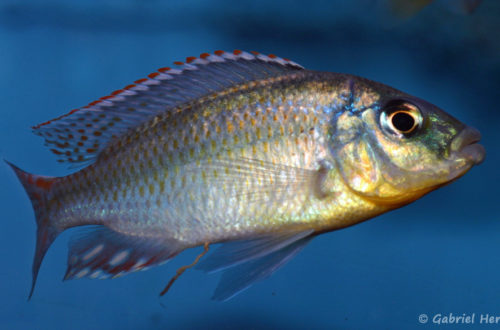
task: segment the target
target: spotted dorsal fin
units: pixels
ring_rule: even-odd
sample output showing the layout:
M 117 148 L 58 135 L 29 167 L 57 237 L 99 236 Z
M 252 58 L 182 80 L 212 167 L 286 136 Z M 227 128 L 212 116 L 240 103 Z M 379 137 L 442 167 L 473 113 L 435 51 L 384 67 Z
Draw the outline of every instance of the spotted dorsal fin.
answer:
M 135 127 L 157 115 L 170 110 L 182 104 L 210 94 L 217 93 L 236 85 L 252 81 L 285 75 L 301 70 L 301 66 L 289 60 L 272 55 L 263 55 L 255 52 L 249 53 L 237 50 L 231 53 L 218 50 L 212 54 L 205 53 L 197 57 L 188 57 L 185 62 L 175 62 L 172 68 L 167 67 L 158 69 L 146 78 L 140 79 L 131 84 L 81 108 L 75 109 L 64 115 L 33 127 L 34 133 L 44 138 L 46 143 L 59 158 L 58 161 L 80 164 L 93 161 L 100 151 L 104 149 L 111 139 L 121 136 L 130 128 Z

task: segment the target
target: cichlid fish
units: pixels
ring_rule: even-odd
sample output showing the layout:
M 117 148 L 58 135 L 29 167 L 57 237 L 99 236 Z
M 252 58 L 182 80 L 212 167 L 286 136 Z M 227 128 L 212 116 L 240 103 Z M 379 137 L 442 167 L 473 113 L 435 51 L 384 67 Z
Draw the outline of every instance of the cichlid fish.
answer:
M 162 68 L 135 83 L 60 117 L 35 126 L 34 130 L 63 162 L 83 167 L 75 173 L 62 177 L 48 177 L 26 173 L 10 163 L 32 201 L 38 227 L 30 298 L 44 254 L 58 235 L 67 228 L 94 225 L 70 242 L 66 279 L 113 277 L 154 266 L 166 261 L 188 248 L 204 245 L 206 253 L 210 244 L 224 243 L 196 267 L 209 272 L 224 271 L 213 299 L 227 300 L 257 281 L 267 277 L 285 264 L 318 234 L 350 226 L 411 202 L 461 176 L 484 159 L 485 149 L 479 144 L 480 134 L 426 101 L 373 81 L 346 74 L 310 71 L 287 59 L 236 50 L 232 53 L 220 51 L 187 58 L 185 63 L 176 62 L 174 68 Z

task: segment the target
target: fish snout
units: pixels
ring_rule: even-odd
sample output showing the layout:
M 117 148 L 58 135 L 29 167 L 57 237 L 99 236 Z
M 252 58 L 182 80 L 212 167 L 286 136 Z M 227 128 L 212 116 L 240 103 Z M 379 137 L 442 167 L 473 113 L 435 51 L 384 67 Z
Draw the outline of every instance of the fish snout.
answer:
M 452 141 L 450 145 L 450 154 L 465 158 L 469 160 L 475 165 L 480 164 L 484 159 L 486 154 L 485 149 L 482 145 L 478 144 L 481 138 L 480 132 L 476 129 L 472 127 L 466 126 Z

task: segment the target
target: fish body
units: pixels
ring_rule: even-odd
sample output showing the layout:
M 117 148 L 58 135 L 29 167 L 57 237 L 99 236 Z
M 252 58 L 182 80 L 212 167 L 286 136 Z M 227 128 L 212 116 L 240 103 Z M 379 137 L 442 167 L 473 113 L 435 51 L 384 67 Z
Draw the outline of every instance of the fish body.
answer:
M 322 229 L 333 229 L 351 224 L 360 218 L 350 211 L 339 209 L 338 204 L 350 204 L 353 198 L 339 177 L 317 174 L 323 166 L 335 166 L 328 146 L 329 126 L 334 117 L 346 107 L 348 101 L 330 97 L 334 92 L 348 99 L 350 77 L 310 72 L 302 72 L 289 77 L 260 81 L 261 87 L 242 86 L 229 93 L 206 100 L 198 100 L 175 111 L 166 113 L 128 133 L 103 151 L 95 163 L 74 174 L 58 179 L 52 188 L 50 200 L 58 201 L 61 205 L 50 209 L 49 217 L 65 228 L 93 223 L 105 225 L 125 234 L 141 233 L 145 236 L 158 236 L 183 242 L 188 246 L 246 237 L 271 230 L 281 230 L 287 226 L 304 226 Z M 360 207 L 374 210 L 379 208 L 356 201 Z
M 86 277 L 97 278 L 112 277 L 153 266 L 168 260 L 185 249 L 205 244 L 226 243 L 198 266 L 205 271 L 226 270 L 214 297 L 223 300 L 228 299 L 254 282 L 268 276 L 301 250 L 310 239 L 321 233 L 349 226 L 404 205 L 457 178 L 484 158 L 484 150 L 477 144 L 479 133 L 426 102 L 381 84 L 351 75 L 309 71 L 295 63 L 278 57 L 236 51 L 202 55 L 177 64 L 177 69 L 165 68 L 85 107 L 35 127 L 35 133 L 42 136 L 62 161 L 87 166 L 68 176 L 53 178 L 29 174 L 12 165 L 32 200 L 38 224 L 38 235 L 33 270 L 33 288 L 44 253 L 59 233 L 71 227 L 94 225 L 93 230 L 72 240 L 65 279 Z

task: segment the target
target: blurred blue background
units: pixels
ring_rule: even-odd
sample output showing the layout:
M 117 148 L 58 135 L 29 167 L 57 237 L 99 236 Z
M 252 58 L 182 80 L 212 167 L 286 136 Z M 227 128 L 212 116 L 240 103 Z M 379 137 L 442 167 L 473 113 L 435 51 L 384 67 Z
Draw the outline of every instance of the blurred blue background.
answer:
M 0 329 L 288 329 L 429 328 L 418 323 L 419 314 L 500 314 L 499 204 L 500 81 L 500 0 L 483 0 L 475 10 L 461 6 L 462 1 L 437 0 L 420 9 L 395 6 L 384 0 L 323 1 L 203 0 L 164 1 L 124 0 L 65 1 L 61 0 L 15 1 L 3 0 L 0 8 L 0 156 L 31 172 L 48 175 L 64 175 L 68 172 L 30 131 L 30 126 L 62 114 L 122 87 L 175 60 L 217 49 L 255 50 L 289 58 L 310 69 L 350 73 L 382 82 L 432 102 L 482 132 L 487 154 L 485 162 L 457 181 L 408 206 L 359 225 L 320 236 L 283 269 L 226 303 L 219 303 L 209 300 L 219 277 L 192 270 L 186 272 L 162 299 L 157 295 L 178 267 L 190 263 L 200 250 L 188 250 L 166 265 L 113 280 L 84 280 L 61 282 L 66 266 L 67 240 L 76 231 L 68 230 L 57 239 L 44 260 L 33 299 L 26 301 L 31 281 L 31 266 L 35 241 L 35 221 L 29 200 L 11 170 L 5 165 L 0 165 L 2 216 L 0 231 L 0 254 L 3 265 L 0 272 Z

